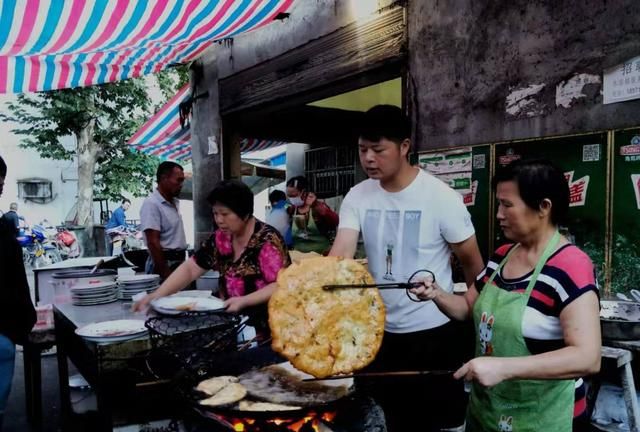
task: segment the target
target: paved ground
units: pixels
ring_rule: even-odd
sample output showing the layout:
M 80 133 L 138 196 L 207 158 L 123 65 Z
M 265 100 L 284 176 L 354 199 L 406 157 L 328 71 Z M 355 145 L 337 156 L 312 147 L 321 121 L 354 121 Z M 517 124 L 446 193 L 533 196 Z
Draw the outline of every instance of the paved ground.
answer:
M 55 355 L 46 355 L 42 357 L 43 417 L 45 419 L 44 432 L 58 431 L 60 402 L 58 388 L 57 360 Z M 7 409 L 4 420 L 3 432 L 24 431 L 30 431 L 27 421 L 26 414 L 23 362 L 22 352 L 20 350 L 16 357 L 16 364 L 12 388 Z M 30 285 L 32 297 L 33 299 L 33 272 L 27 269 L 27 274 Z
M 59 410 L 60 404 L 58 388 L 57 360 L 55 355 L 47 355 L 42 358 L 43 417 L 44 421 L 43 431 L 48 432 L 59 431 Z M 26 412 L 22 352 L 19 352 L 17 356 L 12 390 L 4 421 L 3 432 L 21 432 L 30 430 L 27 421 Z

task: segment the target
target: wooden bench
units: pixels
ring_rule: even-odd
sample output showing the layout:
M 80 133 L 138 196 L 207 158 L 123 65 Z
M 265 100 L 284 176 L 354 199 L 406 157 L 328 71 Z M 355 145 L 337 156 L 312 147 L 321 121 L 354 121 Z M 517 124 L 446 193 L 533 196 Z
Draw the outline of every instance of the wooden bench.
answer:
M 614 360 L 620 375 L 630 431 L 635 432 L 640 432 L 640 411 L 637 399 L 635 386 L 632 372 L 631 363 L 633 356 L 630 350 L 623 348 L 603 346 L 601 352 L 602 358 Z M 593 379 L 589 391 L 588 399 L 592 408 L 594 407 L 601 384 L 599 377 Z M 608 427 L 600 425 L 594 425 L 599 429 L 604 430 L 619 431 L 620 429 L 615 425 Z

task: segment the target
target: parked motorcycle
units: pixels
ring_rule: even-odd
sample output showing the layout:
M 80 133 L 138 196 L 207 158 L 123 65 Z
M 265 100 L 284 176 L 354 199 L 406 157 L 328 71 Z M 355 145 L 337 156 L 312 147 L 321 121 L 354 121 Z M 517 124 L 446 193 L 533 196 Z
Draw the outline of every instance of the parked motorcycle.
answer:
M 22 248 L 25 267 L 39 268 L 63 260 L 59 252 L 57 246 L 48 239 L 46 229 L 40 225 L 33 225 L 31 228 L 27 227 L 20 229 L 17 239 Z
M 142 232 L 136 228 L 129 226 L 121 226 L 123 225 L 110 229 L 106 232 L 110 239 L 112 250 L 112 255 L 119 255 L 131 250 L 143 249 L 144 247 Z
M 74 233 L 70 231 L 63 226 L 59 226 L 53 227 L 47 220 L 43 220 L 40 225 L 44 227 L 45 233 L 49 242 L 55 245 L 57 248 L 62 260 L 77 258 L 81 257 L 82 255 L 80 244 Z
M 65 228 L 61 226 L 57 227 L 57 232 L 55 236 L 55 242 L 61 255 L 63 260 L 69 259 L 78 258 L 82 256 L 82 252 L 79 241 L 73 233 Z

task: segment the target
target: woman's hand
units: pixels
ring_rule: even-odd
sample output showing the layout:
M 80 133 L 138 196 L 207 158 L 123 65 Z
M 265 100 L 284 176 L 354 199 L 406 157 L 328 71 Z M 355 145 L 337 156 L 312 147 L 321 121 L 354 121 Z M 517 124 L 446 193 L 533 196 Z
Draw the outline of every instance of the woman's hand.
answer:
M 483 386 L 490 387 L 497 385 L 508 378 L 505 371 L 506 369 L 500 358 L 488 357 L 477 357 L 464 364 L 461 368 L 456 371 L 453 376 L 456 380 L 462 378 L 466 381 L 476 381 Z
M 150 293 L 152 294 L 148 294 L 141 299 L 133 303 L 132 307 L 132 311 L 135 312 L 145 311 L 149 306 L 149 303 L 156 298 L 155 293 Z
M 246 296 L 239 296 L 237 297 L 231 297 L 225 300 L 224 305 L 226 312 L 233 313 L 237 313 L 244 309 L 249 305 L 247 301 Z
M 418 287 L 412 288 L 409 291 L 421 300 L 426 301 L 430 300 L 434 300 L 445 291 L 436 283 L 430 275 L 415 280 L 415 282 L 420 282 L 423 284 Z

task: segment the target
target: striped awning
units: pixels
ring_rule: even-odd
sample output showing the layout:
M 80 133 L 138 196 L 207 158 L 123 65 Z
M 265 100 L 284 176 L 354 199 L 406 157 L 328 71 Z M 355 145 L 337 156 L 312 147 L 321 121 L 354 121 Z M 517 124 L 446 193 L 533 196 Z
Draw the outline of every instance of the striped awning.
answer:
M 251 138 L 245 138 L 241 140 L 240 147 L 241 154 L 252 152 L 283 145 L 287 144 L 287 142 L 281 141 L 268 140 Z
M 189 125 L 183 128 L 180 123 L 179 112 L 179 104 L 187 99 L 190 95 L 190 86 L 187 84 L 171 99 L 150 119 L 145 123 L 127 143 L 132 148 L 145 153 L 157 156 L 164 160 L 187 161 L 191 159 L 191 146 L 190 142 L 191 136 Z
M 191 160 L 191 133 L 189 124 L 182 127 L 179 116 L 179 105 L 190 97 L 190 88 L 187 84 L 138 130 L 135 135 L 131 137 L 127 143 L 132 149 L 156 156 L 164 160 L 187 161 Z M 242 154 L 286 144 L 286 142 L 260 139 L 243 138 L 239 146 Z
M 290 7 L 294 0 L 0 0 L 0 93 L 21 93 L 92 85 L 134 77 L 159 71 L 173 64 L 188 62 L 196 58 L 215 41 L 249 31 L 271 22 Z

